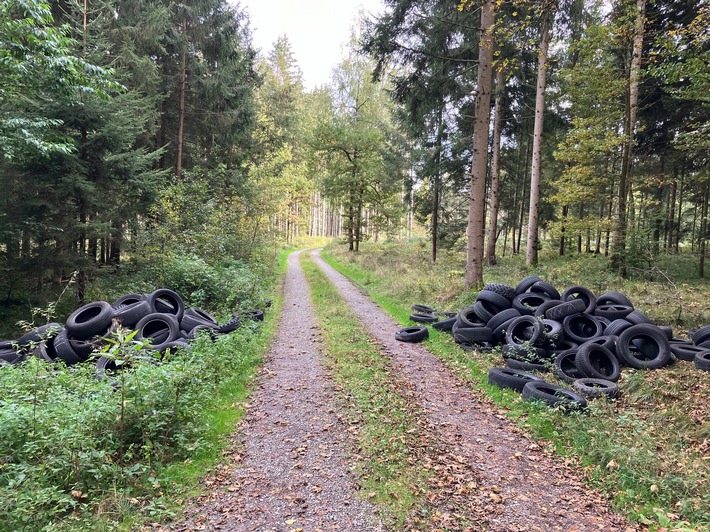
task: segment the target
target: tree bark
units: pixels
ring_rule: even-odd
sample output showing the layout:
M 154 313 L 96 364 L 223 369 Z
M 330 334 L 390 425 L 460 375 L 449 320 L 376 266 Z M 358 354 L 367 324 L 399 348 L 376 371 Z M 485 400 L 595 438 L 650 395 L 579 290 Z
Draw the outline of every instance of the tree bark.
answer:
M 497 221 L 500 203 L 499 190 L 500 166 L 500 154 L 502 123 L 502 114 L 504 90 L 504 78 L 503 71 L 499 68 L 496 73 L 495 87 L 496 93 L 494 108 L 494 117 L 491 172 L 490 204 L 486 254 L 486 262 L 490 265 L 494 265 L 497 263 L 496 256 Z
M 543 17 L 541 31 L 541 38 L 538 53 L 537 80 L 535 108 L 535 117 L 533 135 L 533 148 L 531 168 L 530 195 L 528 221 L 528 232 L 526 252 L 526 265 L 536 265 L 538 261 L 538 226 L 540 181 L 542 166 L 542 155 L 546 81 L 548 57 L 548 52 L 551 30 L 557 6 L 556 0 L 543 7 Z
M 492 80 L 493 36 L 492 31 L 495 19 L 495 2 L 491 0 L 484 0 L 481 8 L 479 53 L 478 58 L 477 89 L 472 154 L 467 233 L 467 255 L 465 285 L 467 289 L 483 286 L 483 271 L 486 175 L 490 114 L 490 96 Z
M 638 107 L 639 86 L 641 74 L 641 58 L 644 32 L 645 0 L 636 0 L 636 10 L 633 37 L 632 52 L 627 89 L 627 103 L 625 111 L 624 138 L 621 173 L 618 186 L 618 194 L 616 224 L 613 237 L 612 266 L 618 270 L 619 274 L 625 277 L 627 273 L 625 254 L 627 215 L 627 198 L 631 192 L 631 181 L 633 170 L 633 153 Z
M 179 179 L 182 173 L 183 161 L 184 128 L 185 114 L 186 78 L 187 79 L 186 65 L 187 51 L 187 19 L 183 17 L 183 23 L 182 25 L 184 42 L 183 44 L 184 48 L 181 57 L 181 84 L 179 104 L 178 139 L 177 145 L 176 168 L 176 175 Z

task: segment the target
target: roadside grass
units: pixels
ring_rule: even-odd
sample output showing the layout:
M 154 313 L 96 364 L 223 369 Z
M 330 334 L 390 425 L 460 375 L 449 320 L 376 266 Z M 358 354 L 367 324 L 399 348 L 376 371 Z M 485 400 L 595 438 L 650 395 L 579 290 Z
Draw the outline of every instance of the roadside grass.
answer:
M 427 346 L 461 377 L 471 382 L 474 389 L 490 398 L 513 420 L 570 463 L 579 465 L 591 483 L 609 494 L 620 511 L 653 529 L 710 530 L 710 411 L 707 402 L 710 392 L 708 373 L 695 370 L 691 363 L 679 361 L 673 366 L 654 371 L 623 370 L 619 384 L 623 396 L 617 401 L 593 400 L 585 413 L 569 415 L 523 401 L 518 394 L 486 384 L 489 367 L 504 365 L 499 351 L 478 354 L 461 351 L 448 333 L 441 333 L 431 328 Z M 413 303 L 427 304 L 443 310 L 457 310 L 475 300 L 476 292 L 463 293 L 463 260 L 455 254 L 444 254 L 435 266 L 431 264 L 427 251 L 418 244 L 365 245 L 359 254 L 351 254 L 337 246 L 328 246 L 322 255 L 330 264 L 362 286 L 378 304 L 404 326 L 412 325 L 408 318 Z M 485 269 L 485 281 L 514 285 L 526 275 L 535 274 L 561 288 L 577 284 L 585 285 L 597 293 L 610 290 L 622 291 L 642 310 L 659 323 L 675 325 L 676 337 L 687 329 L 710 323 L 705 282 L 692 277 L 689 262 L 681 260 L 667 276 L 673 280 L 673 289 L 667 282 L 623 281 L 610 274 L 603 257 L 565 257 L 560 262 L 549 259 L 539 268 L 528 270 L 517 258 L 500 260 L 498 266 Z M 545 373 L 545 380 L 559 383 L 551 373 Z M 676 323 L 680 304 L 682 327 Z M 677 289 L 679 300 L 668 292 Z
M 399 392 L 401 384 L 397 381 L 375 342 L 357 325 L 358 319 L 336 290 L 310 258 L 303 257 L 301 261 L 311 289 L 311 295 L 324 343 L 327 364 L 338 386 L 351 427 L 350 435 L 356 446 L 357 472 L 366 498 L 384 508 L 384 521 L 397 528 L 401 528 L 419 504 L 431 472 L 420 466 L 417 459 L 424 437 L 419 433 L 416 416 L 411 407 Z

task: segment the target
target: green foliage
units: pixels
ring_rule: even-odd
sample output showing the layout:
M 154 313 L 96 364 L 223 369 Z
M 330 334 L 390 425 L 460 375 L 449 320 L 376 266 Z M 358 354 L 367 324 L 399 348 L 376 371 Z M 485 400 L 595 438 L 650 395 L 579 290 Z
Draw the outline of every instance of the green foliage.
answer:
M 49 4 L 40 0 L 8 0 L 0 3 L 0 154 L 4 159 L 30 158 L 37 155 L 46 156 L 55 152 L 68 153 L 74 149 L 67 137 L 55 131 L 62 121 L 42 113 L 42 107 L 47 101 L 72 105 L 78 102 L 81 94 L 96 94 L 104 96 L 106 88 L 117 89 L 118 85 L 110 81 L 111 71 L 93 65 L 76 56 L 74 52 L 75 41 L 70 38 L 68 26 L 55 26 Z
M 39 529 L 61 520 L 79 525 L 91 512 L 99 511 L 104 504 L 113 504 L 117 496 L 133 500 L 128 505 L 134 513 L 170 486 L 161 484 L 166 465 L 200 455 L 214 444 L 208 411 L 227 397 L 230 405 L 238 395 L 243 398 L 243 389 L 259 360 L 264 337 L 250 328 L 245 327 L 229 335 L 220 336 L 216 343 L 207 338 L 198 338 L 189 351 L 174 354 L 163 360 L 155 359 L 144 346 L 122 331 L 105 354 L 121 370 L 97 380 L 94 364 L 82 364 L 66 369 L 32 358 L 21 366 L 0 367 L 0 441 L 2 460 L 0 471 L 0 521 L 2 530 Z M 156 510 L 162 503 L 145 505 L 144 511 Z

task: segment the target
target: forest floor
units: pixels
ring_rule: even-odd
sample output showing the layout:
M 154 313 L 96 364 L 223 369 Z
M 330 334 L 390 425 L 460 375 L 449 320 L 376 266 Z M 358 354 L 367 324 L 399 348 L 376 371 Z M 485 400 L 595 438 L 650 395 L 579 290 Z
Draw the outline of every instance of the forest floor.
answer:
M 290 255 L 284 289 L 284 309 L 277 334 L 225 464 L 205 479 L 206 493 L 189 506 L 185 522 L 172 525 L 170 530 L 226 530 L 295 531 L 336 530 L 363 531 L 393 528 L 385 513 L 360 489 L 357 462 L 363 459 L 352 445 L 353 420 L 342 412 L 342 397 L 325 361 L 320 326 L 313 311 L 308 283 L 299 262 L 299 252 Z M 457 378 L 440 360 L 421 345 L 396 342 L 393 333 L 402 328 L 346 278 L 330 267 L 314 252 L 313 259 L 360 321 L 351 325 L 364 332 L 402 384 L 399 392 L 424 418 L 419 427 L 426 439 L 436 442 L 438 457 L 423 457 L 437 461 L 438 478 L 422 487 L 421 502 L 429 506 L 427 515 L 437 516 L 436 523 L 409 520 L 396 528 L 431 530 L 484 530 L 507 531 L 551 530 L 580 531 L 594 530 L 633 531 L 641 528 L 613 511 L 607 498 L 585 484 L 585 474 L 579 465 L 557 458 L 516 427 L 485 397 Z M 450 471 L 443 462 L 454 462 Z

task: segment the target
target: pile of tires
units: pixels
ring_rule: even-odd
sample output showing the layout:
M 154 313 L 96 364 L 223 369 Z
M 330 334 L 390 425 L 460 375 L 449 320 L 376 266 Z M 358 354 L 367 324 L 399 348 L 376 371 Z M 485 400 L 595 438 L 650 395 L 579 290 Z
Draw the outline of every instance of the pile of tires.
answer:
M 453 316 L 423 305 L 414 305 L 410 319 L 425 329 L 427 324 L 441 331 L 450 331 L 457 344 L 467 351 L 485 351 L 501 345 L 507 369 L 514 373 L 513 379 L 531 371 L 539 372 L 552 371 L 559 379 L 573 387 L 577 397 L 567 399 L 579 407 L 579 397 L 618 396 L 617 382 L 622 367 L 651 370 L 660 368 L 679 360 L 692 361 L 697 369 L 710 371 L 710 325 L 698 329 L 687 339 L 674 338 L 672 328 L 655 325 L 650 318 L 636 309 L 626 296 L 618 292 L 608 292 L 598 296 L 584 286 L 571 286 L 562 291 L 536 276 L 528 276 L 514 287 L 498 283 L 486 285 L 479 293 L 474 304 L 462 309 Z M 531 391 L 525 393 L 523 397 L 540 399 L 550 403 L 566 393 L 545 386 L 531 383 Z M 518 381 L 516 386 L 522 393 L 525 383 Z M 493 379 L 498 383 L 500 375 L 496 370 Z M 510 375 L 506 374 L 501 380 L 509 382 Z
M 63 361 L 67 366 L 87 361 L 113 337 L 119 326 L 136 331 L 135 339 L 150 341 L 150 351 L 157 355 L 163 355 L 168 351 L 188 348 L 190 340 L 194 339 L 200 331 L 207 331 L 214 337 L 234 331 L 246 320 L 264 321 L 263 311 L 256 310 L 245 313 L 235 313 L 229 321 L 219 324 L 215 317 L 201 309 L 193 307 L 186 308 L 183 299 L 175 292 L 166 288 L 161 288 L 149 293 L 135 293 L 124 295 L 112 303 L 104 301 L 95 301 L 79 307 L 69 315 L 64 325 L 52 323 L 38 327 L 16 339 L 0 341 L 0 365 L 19 364 L 31 355 L 49 362 Z M 96 360 L 97 374 L 101 375 L 112 366 L 112 361 L 104 356 Z

